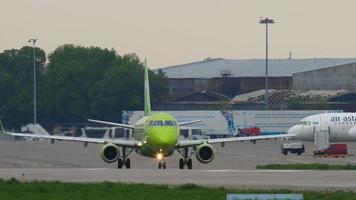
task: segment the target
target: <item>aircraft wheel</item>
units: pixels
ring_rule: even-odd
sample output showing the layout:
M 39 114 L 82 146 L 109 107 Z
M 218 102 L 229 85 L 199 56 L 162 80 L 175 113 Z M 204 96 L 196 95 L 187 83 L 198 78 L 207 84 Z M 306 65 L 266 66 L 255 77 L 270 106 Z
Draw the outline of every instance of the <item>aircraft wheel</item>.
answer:
M 183 169 L 184 167 L 184 161 L 181 157 L 179 160 L 179 169 Z
M 118 160 L 118 169 L 121 169 L 123 166 L 123 161 L 120 157 Z
M 130 169 L 131 165 L 130 167 L 130 159 L 128 159 L 130 158 L 126 159 L 125 164 L 126 168 L 129 169 Z
M 166 163 L 164 161 L 163 165 L 163 169 L 166 169 Z
M 187 166 L 188 169 L 192 169 L 192 159 L 188 159 Z
M 160 161 L 158 164 L 158 169 L 161 169 L 162 167 L 162 165 Z

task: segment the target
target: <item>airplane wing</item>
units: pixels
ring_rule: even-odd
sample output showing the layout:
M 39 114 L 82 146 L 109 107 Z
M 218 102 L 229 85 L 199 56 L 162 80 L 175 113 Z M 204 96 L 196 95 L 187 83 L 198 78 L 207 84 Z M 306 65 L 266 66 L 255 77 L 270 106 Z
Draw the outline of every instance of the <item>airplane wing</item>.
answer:
M 119 145 L 117 146 L 135 147 L 139 146 L 140 141 L 132 140 L 112 139 L 94 138 L 76 137 L 64 136 L 48 135 L 34 134 L 22 133 L 18 133 L 6 132 L 7 135 L 23 137 L 27 137 L 38 138 L 49 139 L 52 141 L 58 140 L 59 141 L 70 141 L 88 143 L 93 143 L 104 144 L 109 143 Z
M 104 124 L 108 125 L 121 127 L 123 128 L 134 129 L 134 126 L 123 124 L 112 122 L 97 120 L 91 119 L 87 119 L 88 121 L 97 123 Z
M 181 140 L 177 143 L 176 148 L 186 147 L 190 146 L 194 146 L 199 145 L 205 143 L 211 144 L 218 143 L 236 142 L 241 141 L 252 141 L 257 140 L 272 139 L 281 138 L 294 137 L 297 135 L 295 134 L 282 134 L 278 135 L 274 135 L 258 136 L 238 137 L 225 138 L 213 139 L 193 140 Z
M 178 122 L 178 126 L 182 126 L 196 123 L 202 122 L 202 120 L 193 120 L 195 121 L 191 121 L 179 123 Z
M 52 141 L 53 143 L 55 140 L 64 141 L 70 141 L 88 143 L 96 143 L 103 144 L 110 143 L 118 145 L 118 146 L 135 147 L 139 146 L 140 142 L 135 140 L 112 139 L 95 138 L 77 137 L 64 136 L 50 135 L 34 134 L 24 133 L 6 132 L 0 120 L 1 125 L 1 129 L 3 133 L 8 135 L 15 136 L 24 137 L 39 138 L 48 139 Z

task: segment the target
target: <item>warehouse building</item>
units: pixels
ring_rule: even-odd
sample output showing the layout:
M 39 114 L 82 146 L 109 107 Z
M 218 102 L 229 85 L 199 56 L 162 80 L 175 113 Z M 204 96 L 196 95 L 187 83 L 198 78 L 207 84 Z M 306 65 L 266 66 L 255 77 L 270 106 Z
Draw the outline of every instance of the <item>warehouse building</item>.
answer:
M 306 71 L 293 74 L 293 88 L 297 90 L 345 90 L 356 91 L 356 62 L 340 65 L 311 70 Z
M 211 59 L 209 58 L 202 61 L 179 65 L 158 68 L 156 71 L 161 70 L 165 73 L 169 80 L 170 86 L 170 92 L 168 100 L 182 99 L 182 98 L 206 91 L 212 92 L 230 97 L 233 97 L 237 95 L 251 92 L 265 88 L 265 59 L 221 59 L 223 58 Z M 355 81 L 351 77 L 355 74 L 356 58 L 313 58 L 311 59 L 269 59 L 269 88 L 279 90 L 290 90 L 294 88 L 307 90 L 316 87 L 333 87 L 339 89 L 344 86 L 351 87 L 356 87 Z M 334 73 L 336 70 L 342 78 L 336 79 Z M 325 86 L 329 83 L 335 84 L 333 86 Z M 330 79 L 335 80 L 330 83 Z

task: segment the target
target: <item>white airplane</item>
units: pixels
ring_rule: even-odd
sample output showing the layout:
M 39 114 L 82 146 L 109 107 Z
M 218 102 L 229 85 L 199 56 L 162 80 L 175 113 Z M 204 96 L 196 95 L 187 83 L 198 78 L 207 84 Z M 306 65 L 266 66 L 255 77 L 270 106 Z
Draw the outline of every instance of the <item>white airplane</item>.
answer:
M 289 134 L 296 134 L 296 139 L 307 141 L 314 141 L 315 133 L 322 132 L 327 132 L 329 135 L 329 141 L 334 142 L 345 142 L 356 141 L 356 113 L 325 113 L 319 114 L 309 116 L 301 120 L 301 124 L 296 125 L 290 128 L 287 132 Z

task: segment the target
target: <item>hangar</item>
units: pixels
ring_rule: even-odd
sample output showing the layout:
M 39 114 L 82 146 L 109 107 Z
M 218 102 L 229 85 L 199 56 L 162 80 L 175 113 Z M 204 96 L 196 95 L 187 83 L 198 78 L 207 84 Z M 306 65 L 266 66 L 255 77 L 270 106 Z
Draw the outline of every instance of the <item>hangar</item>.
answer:
M 312 69 L 302 72 L 298 72 L 293 74 L 293 88 L 297 90 L 347 90 L 356 91 L 356 63 L 354 62 L 352 63 L 342 64 L 334 66 L 317 69 Z
M 170 86 L 170 91 L 168 99 L 172 101 L 203 91 L 209 91 L 231 97 L 242 94 L 251 92 L 265 88 L 265 59 L 238 59 L 208 58 L 203 61 L 157 68 L 155 71 L 161 70 L 165 73 L 169 80 Z M 323 89 L 328 88 L 337 89 L 354 88 L 356 87 L 355 80 L 351 78 L 356 76 L 356 58 L 311 58 L 307 59 L 269 59 L 269 88 L 280 90 L 302 89 L 306 90 L 313 89 Z M 341 78 L 334 78 L 339 76 Z

